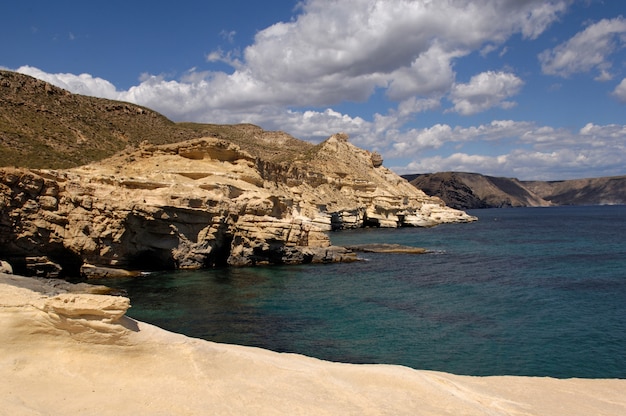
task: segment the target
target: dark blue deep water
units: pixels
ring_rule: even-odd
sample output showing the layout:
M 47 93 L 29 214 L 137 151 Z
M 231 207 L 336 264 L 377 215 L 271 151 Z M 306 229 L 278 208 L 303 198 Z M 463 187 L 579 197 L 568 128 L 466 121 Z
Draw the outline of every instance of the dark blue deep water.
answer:
M 214 341 L 256 346 L 283 352 L 296 352 L 328 360 L 359 363 L 394 363 L 416 368 L 475 375 L 519 375 L 597 378 L 626 378 L 626 206 L 494 209 L 470 211 L 480 219 L 477 223 L 446 225 L 425 229 L 366 229 L 331 233 L 334 244 L 385 242 L 428 248 L 432 253 L 421 255 L 391 254 L 360 254 L 364 261 L 350 264 L 316 265 L 209 270 L 193 272 L 158 273 L 129 280 L 113 280 L 107 284 L 126 290 L 131 299 L 130 316 L 177 332 Z

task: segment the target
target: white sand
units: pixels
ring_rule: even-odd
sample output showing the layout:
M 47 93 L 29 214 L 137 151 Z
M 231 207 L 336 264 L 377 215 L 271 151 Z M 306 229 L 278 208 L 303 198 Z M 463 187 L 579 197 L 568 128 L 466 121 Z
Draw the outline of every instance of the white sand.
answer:
M 0 274 L 0 415 L 348 415 L 626 415 L 626 380 L 610 379 L 603 380 L 514 377 L 468 377 L 387 365 L 358 365 L 327 362 L 295 354 L 282 354 L 256 348 L 220 344 L 186 337 L 122 316 L 129 303 L 126 298 L 88 294 L 57 293 L 65 290 L 44 285 L 32 279 Z

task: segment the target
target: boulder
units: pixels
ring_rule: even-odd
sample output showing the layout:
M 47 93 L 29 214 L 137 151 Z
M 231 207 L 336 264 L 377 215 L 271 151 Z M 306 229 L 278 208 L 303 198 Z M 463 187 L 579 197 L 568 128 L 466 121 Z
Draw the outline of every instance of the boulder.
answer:
M 7 262 L 3 260 L 0 260 L 0 273 L 11 274 L 13 274 L 13 270 L 11 265 Z

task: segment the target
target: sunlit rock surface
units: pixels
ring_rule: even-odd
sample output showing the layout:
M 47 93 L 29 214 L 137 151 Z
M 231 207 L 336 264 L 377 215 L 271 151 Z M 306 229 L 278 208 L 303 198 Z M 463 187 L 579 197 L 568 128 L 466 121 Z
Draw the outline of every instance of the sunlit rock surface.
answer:
M 228 265 L 246 266 L 250 265 L 348 261 L 355 260 L 355 255 L 347 250 L 331 246 L 326 231 L 367 226 L 383 227 L 428 226 L 452 222 L 468 222 L 476 219 L 460 211 L 448 208 L 437 198 L 429 197 L 381 165 L 380 157 L 351 145 L 346 135 L 338 134 L 284 163 L 255 157 L 227 140 L 209 137 L 167 145 L 143 145 L 139 150 L 124 152 L 104 161 L 68 170 L 33 170 L 10 168 L 0 168 L 0 259 L 9 261 L 18 272 L 44 276 L 77 275 L 82 267 L 85 275 L 93 276 L 99 270 L 91 267 L 129 269 L 189 269 Z

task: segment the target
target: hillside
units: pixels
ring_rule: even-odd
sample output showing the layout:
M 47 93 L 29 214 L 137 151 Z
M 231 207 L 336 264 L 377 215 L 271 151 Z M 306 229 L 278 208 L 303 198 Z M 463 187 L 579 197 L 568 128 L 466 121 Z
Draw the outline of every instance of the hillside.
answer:
M 406 175 L 402 176 L 413 185 L 422 190 L 428 195 L 440 197 L 448 206 L 459 209 L 468 209 L 530 206 L 575 205 L 626 204 L 626 176 L 596 178 L 558 181 L 523 181 L 513 178 L 492 177 L 475 173 L 451 172 L 439 172 L 441 173 Z
M 406 175 L 405 178 L 409 180 L 411 184 L 422 190 L 428 195 L 440 197 L 448 206 L 467 209 L 502 207 L 543 206 L 548 206 L 550 203 L 532 192 L 521 182 L 516 179 L 492 177 L 473 173 L 453 172 L 442 172 L 433 174 L 413 175 Z
M 526 187 L 537 195 L 547 200 L 556 205 L 611 205 L 626 204 L 626 176 L 618 176 L 614 177 L 606 177 L 572 180 L 541 182 L 543 181 L 527 181 L 523 182 Z
M 174 123 L 162 115 L 147 108 L 128 103 L 74 94 L 32 77 L 14 72 L 0 70 L 0 166 L 59 169 L 75 167 L 106 158 L 128 147 L 135 147 L 145 141 L 151 144 L 169 144 L 199 137 L 226 138 L 255 156 L 261 156 L 266 160 L 287 159 L 301 153 L 314 146 L 281 132 L 266 132 L 254 125 L 224 125 L 185 123 Z

